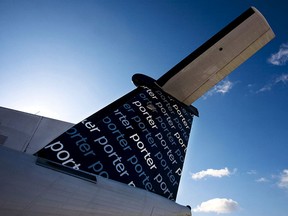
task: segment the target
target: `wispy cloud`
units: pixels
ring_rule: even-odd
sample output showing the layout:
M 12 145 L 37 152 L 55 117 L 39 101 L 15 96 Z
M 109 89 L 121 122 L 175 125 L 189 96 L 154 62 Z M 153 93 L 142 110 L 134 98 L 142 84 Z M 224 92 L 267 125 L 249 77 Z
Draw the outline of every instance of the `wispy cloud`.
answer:
M 246 173 L 249 175 L 256 175 L 257 173 L 257 171 L 255 170 L 250 170 Z
M 224 80 L 214 87 L 214 90 L 216 93 L 225 94 L 231 90 L 233 86 L 233 83 L 232 82 L 228 80 Z
M 282 83 L 286 84 L 288 81 L 288 74 L 283 74 L 281 75 L 275 79 L 275 83 L 277 84 L 278 83 Z
M 269 59 L 268 58 L 268 62 L 274 65 L 281 66 L 286 65 L 286 64 L 288 60 L 288 44 L 286 43 L 287 44 L 282 44 L 280 47 L 278 52 L 271 55 Z
M 270 181 L 266 178 L 265 177 L 261 177 L 261 178 L 255 180 L 256 182 L 261 183 L 269 182 Z
M 278 185 L 281 189 L 282 188 L 288 189 L 288 169 L 284 169 L 281 174 L 280 177 L 280 181 L 279 179 Z
M 229 213 L 236 211 L 239 207 L 239 204 L 235 201 L 231 199 L 221 198 L 216 198 L 203 202 L 195 208 L 192 209 L 193 212 L 212 213 L 222 214 Z
M 285 66 L 288 61 L 288 43 L 283 43 L 280 47 L 278 52 L 276 53 L 271 54 L 270 58 L 268 58 L 268 62 L 271 64 L 278 66 Z M 271 82 L 259 89 L 256 93 L 265 92 L 272 90 L 272 88 L 276 85 L 281 83 L 286 84 L 288 81 L 288 74 L 282 74 L 275 79 L 271 81 Z
M 273 80 L 271 81 L 273 82 L 269 83 L 261 88 L 257 91 L 255 92 L 258 93 L 264 92 L 272 90 L 273 87 L 279 84 L 281 84 L 281 83 L 286 85 L 288 82 L 288 74 L 283 74 L 277 77 Z
M 264 86 L 257 91 L 255 92 L 258 93 L 269 91 L 272 89 L 273 84 L 268 84 Z
M 228 80 L 224 80 L 222 81 L 211 89 L 211 90 L 206 93 L 203 98 L 206 99 L 208 98 L 206 97 L 212 96 L 216 94 L 221 94 L 223 95 L 229 92 L 232 88 L 234 84 L 230 81 Z
M 216 177 L 220 178 L 226 176 L 230 176 L 232 174 L 227 167 L 223 169 L 209 169 L 201 171 L 196 173 L 192 173 L 191 175 L 192 179 L 197 180 L 199 180 L 206 177 Z

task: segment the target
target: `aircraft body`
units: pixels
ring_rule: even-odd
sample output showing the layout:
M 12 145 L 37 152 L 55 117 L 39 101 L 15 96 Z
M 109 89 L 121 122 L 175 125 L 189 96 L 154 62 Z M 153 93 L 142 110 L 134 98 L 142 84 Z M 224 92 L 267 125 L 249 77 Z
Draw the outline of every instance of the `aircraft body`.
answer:
M 246 11 L 157 80 L 138 73 L 131 78 L 137 88 L 75 125 L 69 123 L 4 108 L 0 108 L 0 145 L 0 168 L 1 172 L 0 181 L 0 215 L 84 215 L 185 215 L 191 215 L 191 210 L 187 207 L 175 203 L 187 146 L 194 116 L 198 116 L 198 110 L 191 104 L 225 77 L 273 38 L 274 34 L 266 20 L 258 10 L 252 7 Z

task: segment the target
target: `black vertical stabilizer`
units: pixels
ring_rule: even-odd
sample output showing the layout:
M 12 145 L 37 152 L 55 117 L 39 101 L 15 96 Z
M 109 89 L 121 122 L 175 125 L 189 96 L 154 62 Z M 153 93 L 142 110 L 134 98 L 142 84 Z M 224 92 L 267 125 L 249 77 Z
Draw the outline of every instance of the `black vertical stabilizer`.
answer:
M 172 200 L 176 199 L 177 192 L 186 151 L 193 118 L 194 115 L 198 115 L 197 109 L 191 106 L 185 105 L 163 91 L 157 85 L 153 79 L 143 75 L 138 74 L 133 76 L 133 81 L 137 88 L 81 122 L 77 124 L 55 139 L 35 154 L 40 158 L 49 160 L 49 164 L 53 163 L 90 173 L 98 175 L 150 191 L 168 198 Z

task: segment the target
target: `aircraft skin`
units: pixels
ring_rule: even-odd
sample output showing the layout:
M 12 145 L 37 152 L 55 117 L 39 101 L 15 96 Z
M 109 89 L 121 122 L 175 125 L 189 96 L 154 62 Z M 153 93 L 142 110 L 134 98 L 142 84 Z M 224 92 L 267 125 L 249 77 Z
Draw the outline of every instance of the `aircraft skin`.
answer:
M 190 208 L 175 203 L 187 146 L 194 116 L 198 116 L 198 110 L 191 104 L 272 39 L 274 34 L 266 20 L 258 10 L 251 7 L 205 43 L 185 58 L 157 80 L 151 78 L 141 74 L 137 74 L 131 77 L 137 88 L 75 125 L 69 123 L 4 108 L 0 108 L 0 172 L 0 215 L 56 215 L 68 216 L 75 215 L 150 215 L 191 215 Z

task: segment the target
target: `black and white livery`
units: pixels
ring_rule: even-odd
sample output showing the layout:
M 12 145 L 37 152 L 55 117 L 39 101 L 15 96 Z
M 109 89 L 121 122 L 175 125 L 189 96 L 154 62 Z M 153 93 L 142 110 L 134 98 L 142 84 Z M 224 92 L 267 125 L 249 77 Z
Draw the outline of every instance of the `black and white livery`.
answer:
M 130 216 L 135 215 L 191 215 L 190 209 L 175 203 L 194 115 L 198 117 L 198 110 L 190 105 L 271 40 L 275 36 L 266 20 L 259 11 L 251 7 L 201 46 L 185 58 L 157 80 L 141 74 L 134 75 L 132 79 L 137 88 L 75 125 L 4 108 L 0 108 L 0 142 L 3 146 L 0 150 L 0 185 L 1 189 L 0 198 L 0 215 L 103 215 L 111 216 L 122 215 Z

